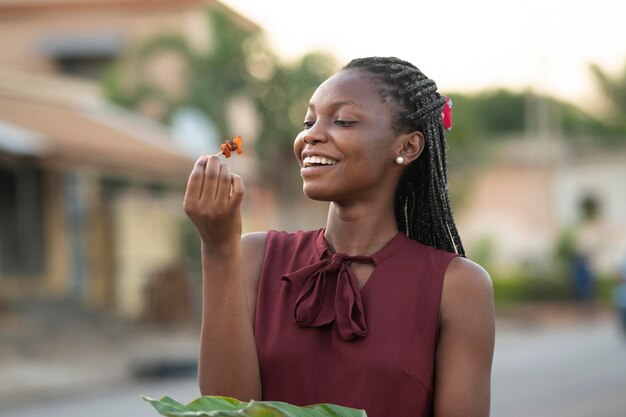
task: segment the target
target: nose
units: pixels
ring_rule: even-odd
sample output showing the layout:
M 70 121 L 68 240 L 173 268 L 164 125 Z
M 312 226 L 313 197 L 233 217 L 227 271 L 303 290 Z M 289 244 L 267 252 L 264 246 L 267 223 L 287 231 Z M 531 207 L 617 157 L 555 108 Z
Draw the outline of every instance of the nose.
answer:
M 322 128 L 320 123 L 316 123 L 308 129 L 307 129 L 302 132 L 302 138 L 303 142 L 307 144 L 311 144 L 319 142 L 325 142 L 329 140 L 326 133 Z

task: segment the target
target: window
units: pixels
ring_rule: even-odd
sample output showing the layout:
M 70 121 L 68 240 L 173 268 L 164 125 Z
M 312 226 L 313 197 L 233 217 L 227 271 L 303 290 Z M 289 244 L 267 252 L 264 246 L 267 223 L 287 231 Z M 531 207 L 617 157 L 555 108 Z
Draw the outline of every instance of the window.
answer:
M 58 71 L 63 74 L 67 75 L 85 77 L 83 78 L 97 79 L 101 78 L 105 69 L 114 61 L 109 57 L 91 57 L 69 56 L 55 58 L 55 61 Z
M 118 58 L 121 53 L 123 45 L 123 38 L 119 32 L 96 32 L 94 33 L 69 33 L 49 34 L 40 39 L 39 46 L 41 52 L 55 63 L 59 72 L 66 75 L 79 76 L 94 79 L 101 77 L 105 69 Z
M 591 221 L 596 220 L 600 216 L 601 212 L 601 207 L 600 202 L 596 196 L 590 195 L 586 195 L 582 197 L 579 203 L 579 210 L 581 217 L 583 221 Z
M 0 274 L 21 277 L 31 277 L 39 275 L 43 272 L 44 256 L 42 182 L 42 173 L 38 169 L 28 168 L 8 169 L 0 165 Z

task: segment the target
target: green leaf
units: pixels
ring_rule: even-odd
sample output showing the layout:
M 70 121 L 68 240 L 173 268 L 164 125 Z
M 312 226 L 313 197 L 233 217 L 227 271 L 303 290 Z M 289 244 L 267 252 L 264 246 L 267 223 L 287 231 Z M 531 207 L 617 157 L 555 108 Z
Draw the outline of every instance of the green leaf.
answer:
M 158 400 L 145 396 L 141 396 L 145 401 L 150 402 L 157 411 L 161 414 L 167 416 L 171 416 L 178 415 L 177 413 L 183 412 L 187 409 L 184 405 L 177 402 L 169 397 L 165 396 Z
M 255 417 L 367 417 L 365 411 L 331 404 L 318 404 L 302 407 L 283 402 L 271 401 L 257 401 L 243 402 L 233 398 L 217 396 L 206 396 L 200 397 L 185 405 L 177 402 L 169 397 L 165 396 L 158 400 L 143 396 L 141 397 L 152 404 L 159 414 L 169 417 L 240 417 L 244 416 Z

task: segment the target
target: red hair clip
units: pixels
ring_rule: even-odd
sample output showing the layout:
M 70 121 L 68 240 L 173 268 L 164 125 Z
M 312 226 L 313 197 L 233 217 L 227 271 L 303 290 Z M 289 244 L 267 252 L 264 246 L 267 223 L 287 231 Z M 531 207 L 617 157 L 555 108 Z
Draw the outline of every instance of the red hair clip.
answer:
M 444 129 L 447 131 L 451 131 L 452 125 L 452 102 L 450 98 L 446 96 L 445 99 L 446 99 L 442 112 L 442 118 Z

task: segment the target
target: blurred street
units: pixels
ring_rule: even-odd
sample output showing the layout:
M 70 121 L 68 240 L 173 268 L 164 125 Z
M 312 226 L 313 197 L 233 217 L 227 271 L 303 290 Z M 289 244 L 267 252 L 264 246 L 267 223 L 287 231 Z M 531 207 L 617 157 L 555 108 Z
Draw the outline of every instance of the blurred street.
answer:
M 539 417 L 623 417 L 626 413 L 626 337 L 622 334 L 616 322 L 607 318 L 595 321 L 570 323 L 562 327 L 519 328 L 499 330 L 497 336 L 492 378 L 492 417 L 504 417 L 532 416 Z
M 39 353 L 9 359 L 5 354 L 0 365 L 0 400 L 2 407 L 0 415 L 10 417 L 64 416 L 68 417 L 88 415 L 94 417 L 117 415 L 154 417 L 158 415 L 151 406 L 140 399 L 140 395 L 159 397 L 167 395 L 181 402 L 187 402 L 199 396 L 194 370 L 188 367 L 195 361 L 197 337 L 194 329 L 178 330 L 135 328 L 132 335 L 124 333 L 130 329 L 120 330 L 115 343 L 96 343 L 93 334 L 81 341 L 82 345 L 73 349 L 69 345 L 65 352 Z M 608 311 L 588 316 L 577 310 L 562 311 L 556 307 L 540 312 L 522 312 L 499 319 L 492 383 L 492 417 L 537 417 L 623 417 L 626 411 L 626 339 Z M 80 335 L 75 332 L 73 338 L 80 339 Z M 162 366 L 145 367 L 150 363 Z M 90 338 L 93 344 L 85 346 Z

